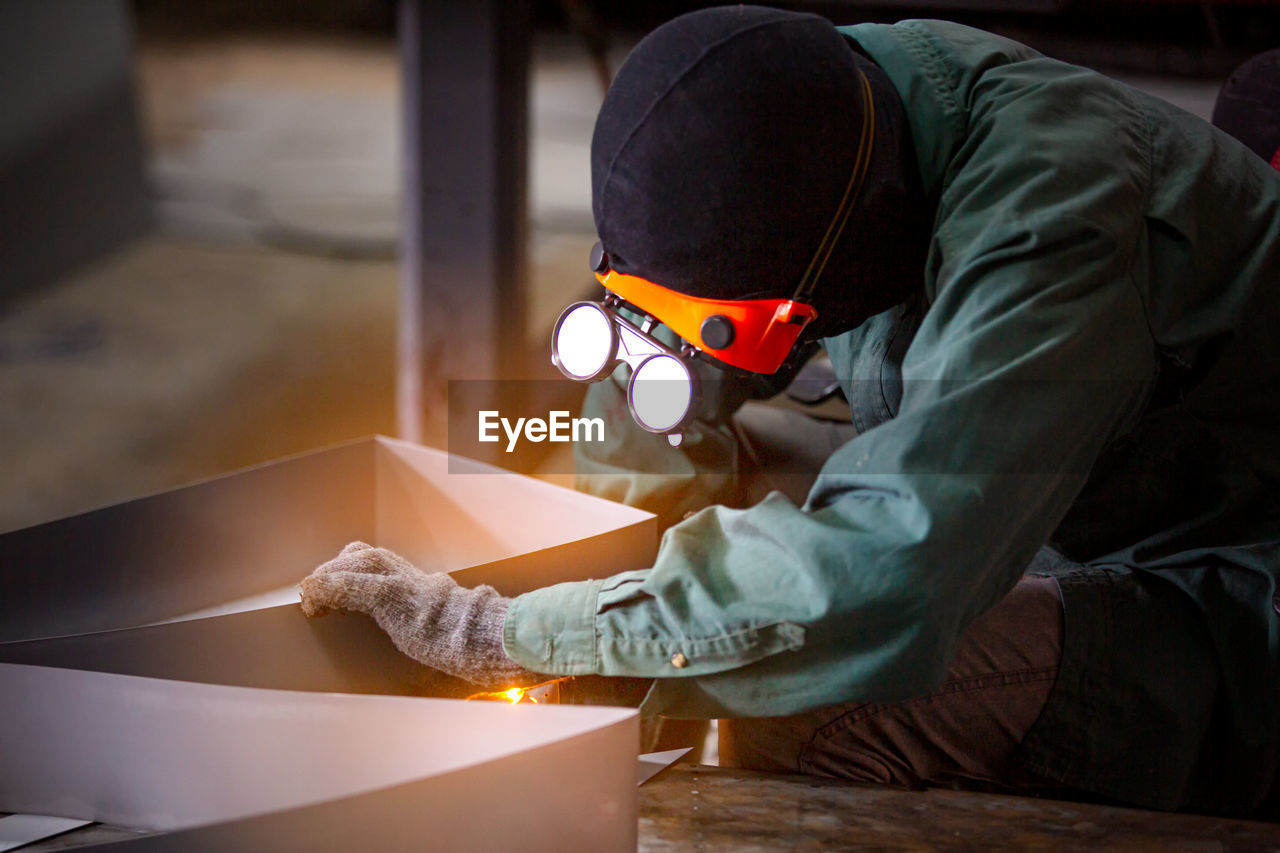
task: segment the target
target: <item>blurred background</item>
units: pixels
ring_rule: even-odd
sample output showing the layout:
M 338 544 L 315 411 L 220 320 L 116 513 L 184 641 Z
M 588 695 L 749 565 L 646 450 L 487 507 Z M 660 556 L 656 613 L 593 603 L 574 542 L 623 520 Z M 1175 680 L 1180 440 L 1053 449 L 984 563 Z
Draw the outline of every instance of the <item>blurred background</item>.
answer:
M 570 0 L 538 3 L 422 0 L 6 0 L 0 7 L 0 485 L 0 530 L 14 529 L 368 433 L 398 434 L 440 444 L 441 385 L 447 377 L 549 377 L 547 340 L 560 309 L 593 289 L 585 261 L 593 240 L 588 153 L 594 118 L 610 76 L 645 30 L 701 3 Z M 822 13 L 839 24 L 942 16 L 1010 35 L 1058 58 L 1098 68 L 1208 118 L 1218 89 L 1232 67 L 1280 41 L 1280 17 L 1272 3 L 1096 2 L 1081 0 L 937 0 L 933 2 L 781 4 Z

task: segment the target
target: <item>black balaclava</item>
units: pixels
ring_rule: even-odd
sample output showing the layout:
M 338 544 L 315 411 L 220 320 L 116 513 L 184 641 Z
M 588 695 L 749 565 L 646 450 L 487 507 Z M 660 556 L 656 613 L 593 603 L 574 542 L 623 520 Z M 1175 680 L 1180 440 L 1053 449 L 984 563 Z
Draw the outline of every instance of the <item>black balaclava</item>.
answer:
M 597 231 L 614 268 L 693 296 L 736 299 L 788 297 L 793 293 L 832 220 L 849 181 L 864 120 L 858 69 L 868 77 L 874 98 L 875 138 L 871 163 L 859 199 L 814 293 L 819 315 L 812 332 L 825 335 L 841 332 L 906 299 L 921 287 L 932 213 L 920 190 L 918 172 L 902 101 L 883 72 L 824 18 L 761 7 L 737 6 L 703 10 L 678 17 L 644 38 L 619 71 L 599 114 L 592 144 L 593 210 Z

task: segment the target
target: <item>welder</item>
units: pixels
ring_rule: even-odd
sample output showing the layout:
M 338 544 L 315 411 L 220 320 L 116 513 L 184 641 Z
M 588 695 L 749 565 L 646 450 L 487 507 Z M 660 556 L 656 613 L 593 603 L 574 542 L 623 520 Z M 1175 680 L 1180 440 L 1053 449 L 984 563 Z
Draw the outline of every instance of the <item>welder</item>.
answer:
M 356 544 L 303 582 L 304 608 L 369 612 L 408 655 L 492 687 L 586 674 L 653 679 L 643 709 L 667 717 L 722 718 L 722 763 L 898 784 L 975 782 L 1016 789 L 1076 790 L 1149 807 L 1246 811 L 1266 800 L 1277 773 L 1280 629 L 1280 177 L 1264 159 L 1207 123 L 1105 77 L 978 30 L 933 20 L 837 28 L 817 16 L 740 5 L 691 13 L 660 27 L 635 48 L 605 98 L 592 142 L 593 211 L 600 243 L 590 260 L 605 296 L 565 312 L 553 343 L 562 371 L 592 383 L 584 408 L 609 423 L 609 441 L 579 447 L 582 487 L 657 512 L 667 529 L 652 569 L 505 597 L 421 572 L 385 551 Z M 780 388 L 819 342 L 853 414 L 847 425 L 741 401 Z M 770 446 L 786 461 L 771 493 Z

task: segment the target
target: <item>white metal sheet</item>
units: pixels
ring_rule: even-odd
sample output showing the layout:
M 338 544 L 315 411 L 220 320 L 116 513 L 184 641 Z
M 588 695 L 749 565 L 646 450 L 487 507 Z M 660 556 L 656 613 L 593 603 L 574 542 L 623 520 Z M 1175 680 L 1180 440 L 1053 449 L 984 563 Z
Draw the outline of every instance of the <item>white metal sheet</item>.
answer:
M 50 838 L 87 825 L 93 821 L 73 819 L 43 815 L 21 814 L 15 814 L 0 817 L 0 853 L 26 846 L 45 839 Z
M 248 689 L 49 668 L 2 664 L 0 674 L 6 697 L 23 696 L 27 701 L 0 701 L 0 810 L 48 814 L 137 828 L 184 832 L 182 846 L 213 843 L 226 849 L 381 849 L 430 843 L 444 849 L 629 850 L 635 845 L 635 744 L 639 734 L 636 711 L 618 708 L 531 705 Z M 154 835 L 128 844 L 161 844 Z
M 379 849 L 386 848 L 604 850 L 635 848 L 636 712 L 611 708 L 470 703 L 418 697 L 459 695 L 472 689 L 401 656 L 370 618 L 340 613 L 309 621 L 296 603 L 296 582 L 354 538 L 399 551 L 424 570 L 448 570 L 466 586 L 489 582 L 506 594 L 648 566 L 657 543 L 652 515 L 395 440 L 376 438 L 307 454 L 160 495 L 0 536 L 0 703 L 0 810 L 46 814 L 160 831 L 124 841 L 130 849 Z

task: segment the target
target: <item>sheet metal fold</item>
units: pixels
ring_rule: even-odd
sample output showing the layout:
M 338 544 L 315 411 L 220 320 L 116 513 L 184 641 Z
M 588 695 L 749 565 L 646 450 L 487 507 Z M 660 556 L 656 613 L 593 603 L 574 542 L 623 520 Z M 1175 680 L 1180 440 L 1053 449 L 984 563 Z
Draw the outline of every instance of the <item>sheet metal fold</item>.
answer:
M 491 583 L 505 594 L 648 566 L 656 545 L 655 520 L 642 512 L 392 439 L 372 438 L 277 462 L 185 488 L 0 536 L 0 583 L 10 594 L 0 599 L 0 811 L 35 812 L 165 831 L 125 842 L 136 849 L 333 849 L 437 846 L 446 849 L 634 849 L 636 712 L 609 708 L 517 706 L 412 697 L 465 695 L 474 689 L 403 657 L 367 617 L 342 614 L 307 620 L 295 602 L 297 580 L 355 538 L 396 550 L 425 570 L 450 571 L 463 584 Z

